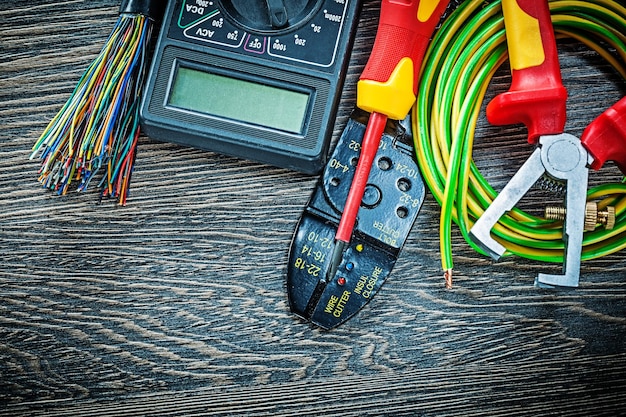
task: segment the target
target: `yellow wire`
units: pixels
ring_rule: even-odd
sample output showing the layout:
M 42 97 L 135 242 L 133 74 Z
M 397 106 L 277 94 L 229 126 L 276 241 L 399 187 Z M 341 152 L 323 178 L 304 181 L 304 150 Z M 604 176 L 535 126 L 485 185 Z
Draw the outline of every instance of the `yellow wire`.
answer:
M 436 173 L 429 169 L 421 169 L 435 199 L 442 205 L 442 214 L 450 199 L 447 194 L 457 190 L 449 190 L 449 168 L 453 143 L 463 134 L 469 150 L 473 147 L 474 131 L 482 102 L 488 87 L 487 81 L 473 95 L 477 105 L 472 107 L 464 95 L 470 88 L 462 89 L 440 76 L 443 71 L 433 77 L 424 77 L 421 90 L 433 91 L 429 109 L 415 109 L 413 117 L 414 123 L 427 123 L 429 149 L 425 149 L 421 140 L 416 140 L 416 154 L 421 167 L 434 166 Z M 612 53 L 617 53 L 622 60 L 626 61 L 625 34 L 579 16 L 559 14 L 561 10 L 569 9 L 592 10 L 601 15 L 626 24 L 626 9 L 612 1 L 600 0 L 595 4 L 572 0 L 555 0 L 550 3 L 554 24 L 559 25 L 558 34 L 576 39 L 595 51 L 626 79 L 625 65 Z M 495 239 L 508 249 L 506 254 L 512 253 L 530 258 L 545 259 L 560 262 L 563 256 L 562 224 L 533 216 L 515 208 L 494 226 Z M 466 178 L 462 192 L 454 200 L 452 208 L 446 208 L 465 234 L 497 194 L 490 186 L 483 187 L 483 183 L 469 167 L 473 162 L 469 155 L 458 177 Z M 613 253 L 626 247 L 626 221 L 611 231 L 601 230 L 585 234 L 584 259 L 590 259 L 601 254 Z M 444 55 L 457 35 L 483 2 L 477 0 L 467 7 L 463 7 L 445 33 L 440 33 L 437 48 L 429 47 L 424 62 L 458 59 L 456 55 L 451 58 Z M 626 212 L 626 188 L 623 184 L 604 188 L 588 195 L 589 200 L 603 198 L 598 204 L 599 209 L 614 204 L 617 217 Z M 565 28 L 565 24 L 574 26 L 583 24 L 587 29 L 605 33 L 612 33 L 613 37 L 601 35 L 603 44 Z M 457 80 L 475 79 L 485 62 L 486 57 L 469 69 L 469 63 L 461 63 Z M 505 52 L 485 79 L 491 80 L 495 72 L 508 56 Z M 485 13 L 480 19 L 481 23 L 501 12 L 499 7 L 493 7 L 489 14 Z M 483 35 L 487 40 L 503 28 L 503 23 Z M 465 36 L 469 38 L 477 36 L 478 29 L 472 27 Z M 481 45 L 477 42 L 472 44 L 470 53 L 477 53 Z M 444 120 L 445 107 L 450 106 L 450 120 Z M 463 46 L 453 45 L 459 49 L 467 48 L 469 40 L 465 38 Z M 451 268 L 443 257 L 442 264 L 444 270 Z M 461 116 L 466 113 L 465 126 L 461 126 Z M 446 227 L 440 223 L 440 234 L 445 233 Z M 506 40 L 491 46 L 491 52 Z M 448 69 L 457 63 L 447 61 Z M 441 238 L 440 243 L 443 254 L 445 244 Z M 419 130 L 414 126 L 414 133 L 419 136 Z M 613 50 L 608 52 L 607 45 Z

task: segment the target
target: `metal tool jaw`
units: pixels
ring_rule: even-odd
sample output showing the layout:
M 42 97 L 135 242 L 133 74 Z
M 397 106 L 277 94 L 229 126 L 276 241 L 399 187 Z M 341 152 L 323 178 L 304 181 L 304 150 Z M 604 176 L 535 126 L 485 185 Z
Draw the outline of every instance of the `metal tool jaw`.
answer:
M 540 137 L 537 148 L 473 226 L 470 231 L 470 238 L 496 261 L 505 252 L 505 248 L 492 237 L 490 232 L 500 218 L 513 208 L 543 174 L 566 183 L 566 194 L 565 198 L 566 212 L 563 234 L 565 249 L 563 274 L 539 274 L 535 285 L 550 287 L 558 286 L 571 287 L 578 286 L 579 279 L 585 216 L 586 197 L 588 177 L 588 166 L 594 161 L 578 138 L 570 134 L 564 133 L 556 135 L 545 135 Z
M 337 271 L 331 276 L 327 276 L 335 243 L 335 235 L 354 174 L 364 133 L 367 114 L 357 110 L 349 120 L 298 224 L 291 243 L 287 276 L 287 285 L 290 307 L 293 313 L 325 329 L 336 327 L 353 316 L 373 298 L 391 272 L 419 212 L 425 197 L 425 186 L 415 159 L 408 117 L 404 122 L 389 121 L 375 158 L 358 214 L 353 236 L 345 250 Z

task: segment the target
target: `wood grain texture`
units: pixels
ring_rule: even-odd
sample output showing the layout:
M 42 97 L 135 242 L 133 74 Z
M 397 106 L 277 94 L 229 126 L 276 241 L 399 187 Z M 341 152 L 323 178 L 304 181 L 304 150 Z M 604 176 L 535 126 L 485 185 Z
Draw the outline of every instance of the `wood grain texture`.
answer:
M 362 312 L 338 329 L 324 332 L 300 321 L 289 312 L 285 288 L 286 261 L 291 236 L 317 178 L 252 162 L 141 138 L 128 207 L 118 207 L 112 200 L 98 204 L 97 191 L 58 197 L 40 188 L 36 181 L 38 162 L 28 160 L 30 147 L 72 90 L 86 65 L 95 57 L 116 21 L 116 0 L 25 2 L 0 2 L 0 348 L 0 414 L 5 415 L 409 415 L 626 415 L 626 254 L 622 252 L 583 264 L 580 288 L 558 292 L 533 288 L 536 273 L 558 267 L 514 258 L 495 263 L 474 253 L 455 230 L 455 288 L 444 290 L 438 251 L 439 206 L 429 195 L 399 262 L 380 292 Z M 599 58 L 576 43 L 560 42 L 564 79 L 570 92 L 568 131 L 578 135 L 587 123 L 626 92 L 626 86 Z M 531 152 L 519 127 L 493 128 L 483 121 L 478 128 L 474 160 L 496 188 L 503 186 Z M 353 104 L 355 84 L 373 42 L 378 2 L 367 0 L 364 7 L 337 124 L 335 141 Z M 591 182 L 620 179 L 617 168 L 610 166 L 592 175 Z M 509 78 L 504 70 L 495 77 L 490 95 L 507 88 Z M 547 197 L 538 193 L 524 203 L 535 208 Z

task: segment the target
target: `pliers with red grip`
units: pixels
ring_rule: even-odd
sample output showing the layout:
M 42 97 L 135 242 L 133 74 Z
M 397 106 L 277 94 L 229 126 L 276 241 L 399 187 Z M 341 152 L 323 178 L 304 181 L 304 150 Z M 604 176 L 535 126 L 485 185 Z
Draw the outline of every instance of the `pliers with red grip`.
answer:
M 562 274 L 539 274 L 536 283 L 540 286 L 578 286 L 580 272 L 589 168 L 600 169 L 606 161 L 613 160 L 622 172 L 626 174 L 626 96 L 620 100 L 589 124 L 580 139 L 565 132 L 567 91 L 562 83 L 555 38 L 547 0 L 502 0 L 512 79 L 510 90 L 493 99 L 487 107 L 487 119 L 495 125 L 523 123 L 528 127 L 528 141 L 538 147 L 469 231 L 471 239 L 496 260 L 505 253 L 505 248 L 489 232 L 504 214 L 512 209 L 542 175 L 566 183 L 565 214 L 563 237 L 565 250 Z

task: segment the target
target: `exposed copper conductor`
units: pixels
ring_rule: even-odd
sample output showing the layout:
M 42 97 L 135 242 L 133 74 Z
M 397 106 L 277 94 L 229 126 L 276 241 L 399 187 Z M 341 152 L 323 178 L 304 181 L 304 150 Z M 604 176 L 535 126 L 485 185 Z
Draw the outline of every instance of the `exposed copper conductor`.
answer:
M 448 269 L 444 271 L 445 286 L 447 290 L 452 288 L 452 269 Z

